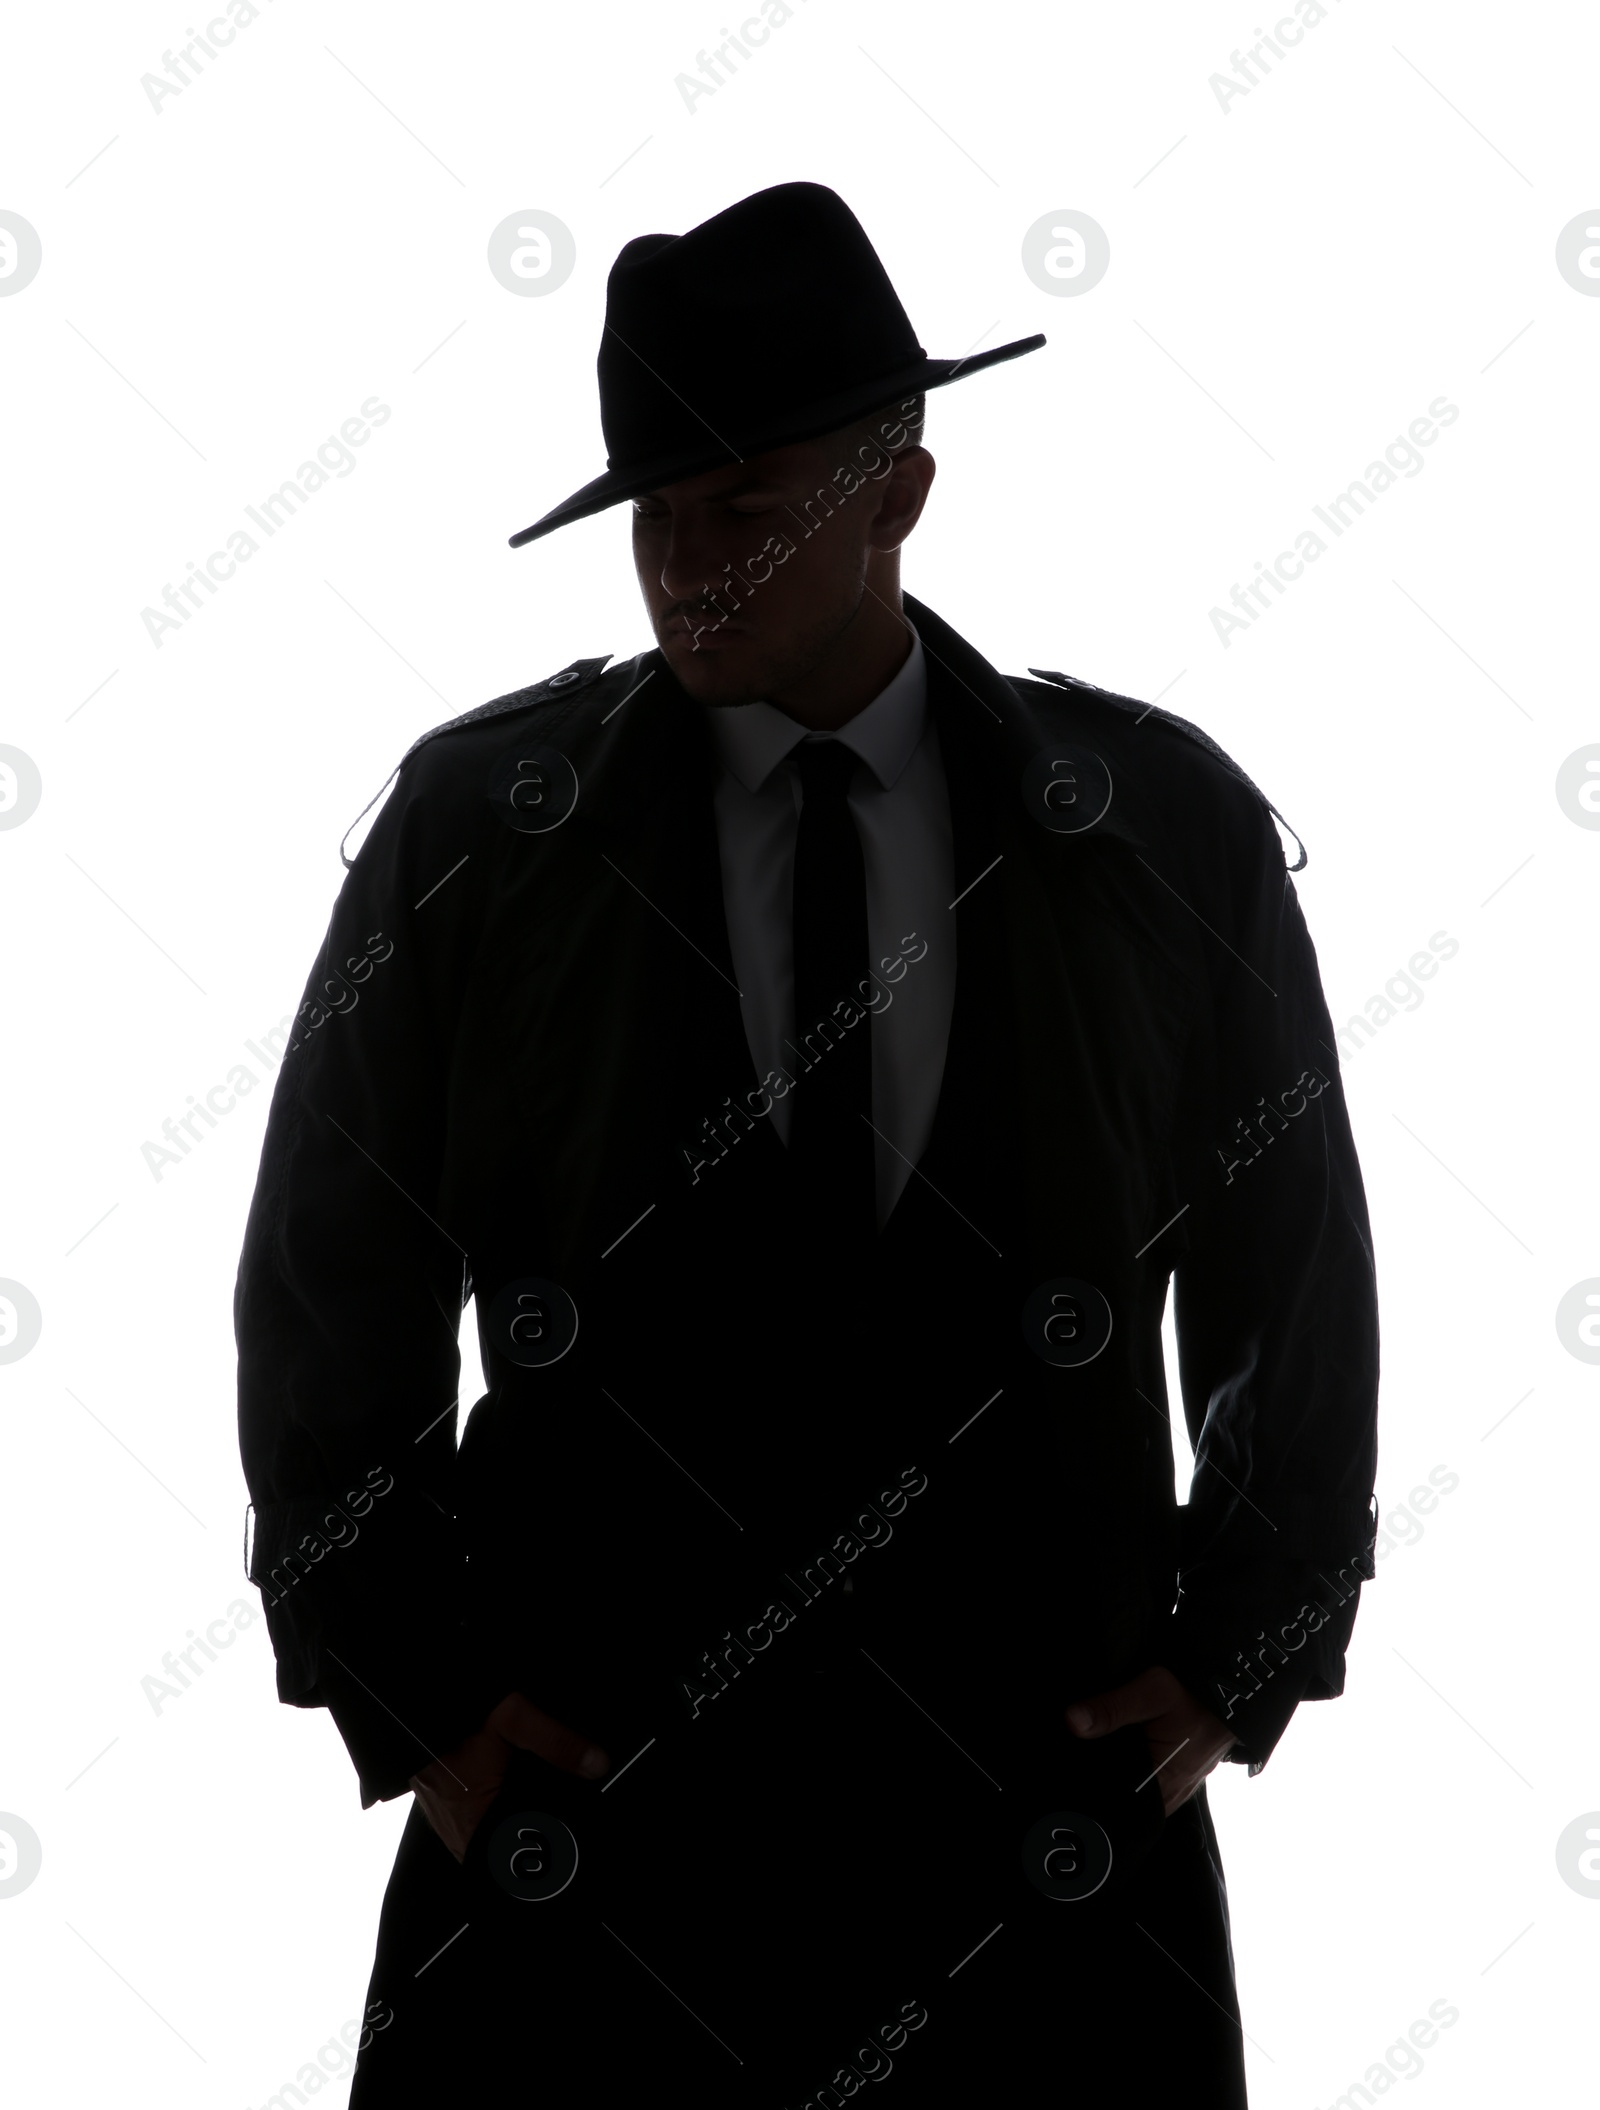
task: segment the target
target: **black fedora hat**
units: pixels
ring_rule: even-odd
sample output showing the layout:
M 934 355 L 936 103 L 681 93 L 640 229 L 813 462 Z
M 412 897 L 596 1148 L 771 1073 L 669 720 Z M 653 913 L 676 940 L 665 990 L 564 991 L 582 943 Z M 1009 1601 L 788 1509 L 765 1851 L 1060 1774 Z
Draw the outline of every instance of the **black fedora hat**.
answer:
M 839 195 L 823 185 L 796 181 L 755 193 L 682 235 L 640 235 L 623 246 L 608 276 L 606 318 L 597 365 L 608 469 L 509 541 L 514 548 L 648 490 L 839 428 L 880 407 L 951 382 L 1044 345 L 1042 333 L 969 357 L 936 360 L 926 355 L 866 233 Z

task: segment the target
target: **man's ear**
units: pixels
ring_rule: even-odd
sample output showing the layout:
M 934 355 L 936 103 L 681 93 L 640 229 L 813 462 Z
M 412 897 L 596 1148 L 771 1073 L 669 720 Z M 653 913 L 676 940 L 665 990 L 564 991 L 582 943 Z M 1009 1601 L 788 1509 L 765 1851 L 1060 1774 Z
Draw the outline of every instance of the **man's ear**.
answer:
M 895 461 L 895 473 L 881 486 L 878 511 L 871 538 L 871 547 L 880 554 L 890 554 L 899 549 L 915 528 L 925 508 L 936 470 L 934 458 L 923 447 L 906 449 Z

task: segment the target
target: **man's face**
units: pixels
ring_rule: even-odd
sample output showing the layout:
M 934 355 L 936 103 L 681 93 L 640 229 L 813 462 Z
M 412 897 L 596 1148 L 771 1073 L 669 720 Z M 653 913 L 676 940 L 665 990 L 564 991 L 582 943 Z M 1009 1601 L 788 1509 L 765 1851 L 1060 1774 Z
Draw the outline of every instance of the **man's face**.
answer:
M 782 448 L 649 492 L 633 504 L 632 537 L 636 568 L 657 641 L 681 686 L 700 703 L 716 706 L 747 704 L 806 675 L 839 641 L 869 594 L 898 591 L 894 552 L 916 522 L 933 476 L 933 460 L 919 445 L 905 446 L 892 458 L 855 429 Z

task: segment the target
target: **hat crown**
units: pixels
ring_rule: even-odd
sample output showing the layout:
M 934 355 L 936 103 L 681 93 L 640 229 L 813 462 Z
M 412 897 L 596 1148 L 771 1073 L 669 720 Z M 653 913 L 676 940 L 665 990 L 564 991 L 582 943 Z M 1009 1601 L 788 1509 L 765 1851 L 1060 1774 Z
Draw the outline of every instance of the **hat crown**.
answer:
M 731 460 L 759 450 L 759 438 L 784 406 L 840 398 L 881 376 L 892 393 L 899 375 L 927 356 L 861 223 L 835 191 L 811 182 L 793 182 L 755 193 L 682 235 L 643 235 L 625 244 L 608 276 L 606 322 L 597 363 L 602 421 L 610 468 L 694 449 L 721 451 Z

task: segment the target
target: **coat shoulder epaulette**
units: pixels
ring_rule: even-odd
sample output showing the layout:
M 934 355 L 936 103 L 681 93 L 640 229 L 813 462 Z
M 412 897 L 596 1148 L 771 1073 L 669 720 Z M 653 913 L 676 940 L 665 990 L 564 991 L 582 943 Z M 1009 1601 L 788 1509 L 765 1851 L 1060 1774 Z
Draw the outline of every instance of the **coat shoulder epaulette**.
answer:
M 1062 673 L 1030 667 L 1028 672 L 1042 682 L 1089 696 L 1129 713 L 1137 714 L 1139 720 L 1153 717 L 1197 744 L 1217 760 L 1232 776 L 1245 785 L 1294 838 L 1299 849 L 1299 858 L 1289 871 L 1299 871 L 1308 864 L 1308 856 L 1303 841 L 1274 805 L 1225 750 L 1198 726 L 1176 714 Z
M 341 861 L 348 870 L 354 862 L 344 851 L 350 835 L 386 792 L 401 769 L 419 749 L 444 734 L 497 717 L 547 704 L 568 702 L 582 693 L 599 675 L 614 655 L 609 654 L 577 660 L 540 682 L 512 691 L 430 729 L 413 742 L 390 776 L 347 829 L 340 845 Z

